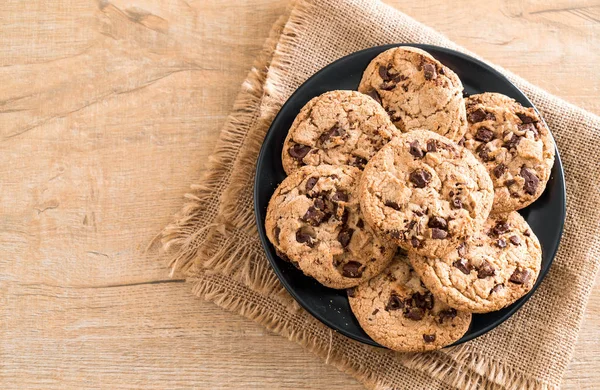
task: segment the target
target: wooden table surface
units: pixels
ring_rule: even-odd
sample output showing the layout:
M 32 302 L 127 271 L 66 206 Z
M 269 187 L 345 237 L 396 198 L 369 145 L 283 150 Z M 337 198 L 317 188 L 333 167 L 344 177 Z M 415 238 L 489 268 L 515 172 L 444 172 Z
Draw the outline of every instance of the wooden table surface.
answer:
M 273 22 L 285 10 L 286 0 L 29 0 L 2 0 L 0 7 L 0 297 L 0 387 L 58 389 L 103 388 L 203 388 L 360 389 L 359 383 L 290 342 L 270 333 L 250 321 L 192 297 L 188 284 L 169 279 L 167 269 L 143 249 L 181 207 L 183 196 L 190 184 L 198 181 L 236 95 Z M 434 0 L 389 0 L 392 4 L 489 60 L 507 68 L 571 102 L 600 115 L 600 1 L 455 1 L 433 7 Z M 600 283 L 595 285 L 572 362 L 564 380 L 564 389 L 598 389 L 600 382 Z

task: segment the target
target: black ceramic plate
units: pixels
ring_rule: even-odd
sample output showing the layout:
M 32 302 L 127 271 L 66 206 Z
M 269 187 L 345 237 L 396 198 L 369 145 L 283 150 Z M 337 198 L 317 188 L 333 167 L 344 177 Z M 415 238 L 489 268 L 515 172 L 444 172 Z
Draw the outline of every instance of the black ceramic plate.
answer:
M 276 187 L 286 176 L 281 163 L 282 146 L 290 126 L 302 107 L 311 99 L 327 91 L 342 89 L 356 91 L 364 70 L 372 59 L 382 52 L 397 45 L 388 45 L 368 49 L 351 54 L 330 64 L 314 75 L 298 88 L 281 109 L 268 131 L 257 162 L 254 198 L 255 214 L 260 237 L 268 258 L 280 280 L 292 296 L 312 315 L 333 329 L 349 337 L 367 344 L 378 346 L 361 328 L 351 311 L 345 291 L 331 289 L 323 286 L 277 256 L 265 233 L 264 224 L 268 202 Z M 499 311 L 483 314 L 475 314 L 469 331 L 455 345 L 471 340 L 489 331 L 506 320 L 520 308 L 540 284 L 547 273 L 557 250 L 562 233 L 566 210 L 565 186 L 561 161 L 557 150 L 555 163 L 545 192 L 535 203 L 520 212 L 527 221 L 539 239 L 543 250 L 542 268 L 539 279 L 530 293 L 513 304 Z M 407 44 L 426 50 L 459 76 L 467 93 L 498 92 L 514 98 L 524 106 L 534 107 L 525 95 L 507 79 L 489 66 L 469 56 L 444 48 L 426 45 Z

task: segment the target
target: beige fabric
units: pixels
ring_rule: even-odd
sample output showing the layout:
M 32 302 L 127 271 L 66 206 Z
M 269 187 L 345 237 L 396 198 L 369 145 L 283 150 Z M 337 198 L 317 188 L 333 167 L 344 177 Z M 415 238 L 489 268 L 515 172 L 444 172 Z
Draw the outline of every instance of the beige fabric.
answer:
M 276 23 L 261 55 L 244 84 L 233 111 L 224 128 L 207 176 L 200 185 L 193 185 L 185 206 L 173 224 L 164 230 L 163 243 L 171 258 L 172 270 L 187 273 L 196 295 L 259 322 L 271 330 L 299 343 L 340 369 L 350 373 L 370 388 L 426 389 L 465 388 L 558 388 L 574 347 L 585 307 L 599 265 L 600 243 L 600 193 L 600 119 L 551 95 L 504 70 L 499 69 L 527 94 L 541 112 L 553 132 L 563 160 L 567 183 L 568 214 L 561 246 L 550 272 L 538 290 L 516 315 L 491 332 L 469 343 L 427 354 L 400 354 L 359 344 L 331 331 L 300 308 L 283 289 L 269 266 L 259 242 L 253 214 L 252 197 L 255 162 L 263 138 L 275 114 L 292 92 L 313 73 L 338 58 L 355 51 L 376 45 L 404 42 L 428 43 L 465 51 L 437 33 L 395 10 L 376 1 L 366 0 L 302 0 L 290 7 L 290 13 Z

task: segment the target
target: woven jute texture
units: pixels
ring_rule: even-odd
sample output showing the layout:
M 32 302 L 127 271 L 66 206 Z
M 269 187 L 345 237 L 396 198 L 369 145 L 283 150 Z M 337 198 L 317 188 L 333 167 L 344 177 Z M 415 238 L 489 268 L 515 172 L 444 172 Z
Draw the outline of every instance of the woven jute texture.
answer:
M 205 178 L 192 188 L 181 211 L 163 233 L 162 240 L 173 271 L 187 275 L 196 295 L 256 321 L 270 330 L 297 342 L 319 356 L 327 363 L 349 373 L 370 388 L 427 389 L 468 388 L 549 389 L 558 388 L 571 356 L 585 308 L 599 264 L 600 244 L 600 146 L 600 118 L 559 99 L 500 68 L 496 67 L 523 91 L 538 108 L 553 132 L 564 164 L 567 186 L 567 218 L 560 248 L 549 273 L 535 294 L 511 319 L 487 334 L 460 346 L 424 354 L 401 354 L 362 345 L 332 331 L 301 309 L 283 289 L 269 265 L 259 242 L 253 214 L 252 194 L 256 158 L 269 125 L 283 103 L 300 84 L 321 68 L 344 55 L 376 45 L 407 42 L 432 44 L 467 52 L 438 33 L 378 1 L 366 0 L 301 0 L 292 4 L 287 13 L 274 26 L 262 52 L 243 85 L 232 113 L 225 124 Z

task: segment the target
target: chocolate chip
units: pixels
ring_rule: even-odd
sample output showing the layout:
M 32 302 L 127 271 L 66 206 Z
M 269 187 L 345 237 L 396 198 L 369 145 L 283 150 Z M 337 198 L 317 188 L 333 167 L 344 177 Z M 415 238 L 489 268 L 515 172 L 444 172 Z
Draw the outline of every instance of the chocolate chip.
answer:
M 434 299 L 432 294 L 428 291 L 423 294 L 419 293 L 414 293 L 411 297 L 414 303 L 414 306 L 425 310 L 430 310 L 433 308 L 434 304 Z
M 491 276 L 494 276 L 496 272 L 494 266 L 486 260 L 484 260 L 481 264 L 478 269 L 478 278 L 481 279 Z
M 438 319 L 439 323 L 443 323 L 446 319 L 452 320 L 456 317 L 458 313 L 456 309 L 451 308 L 449 309 L 440 311 L 438 314 Z
M 505 240 L 503 239 L 499 239 L 496 241 L 496 245 L 500 248 L 505 248 L 507 245 Z
M 431 178 L 431 174 L 430 173 L 426 171 L 421 169 L 414 170 L 416 171 L 411 172 L 409 176 L 409 180 L 418 188 L 423 188 L 427 185 Z
M 514 245 L 519 245 L 521 242 L 520 238 L 518 236 L 514 235 L 509 238 L 510 243 Z
M 505 164 L 501 163 L 500 164 L 496 166 L 493 170 L 493 173 L 496 178 L 500 178 L 506 171 L 508 167 Z
M 312 147 L 308 146 L 299 144 L 295 144 L 294 146 L 288 149 L 288 152 L 290 156 L 297 160 L 301 160 L 308 154 Z
M 319 138 L 320 143 L 323 144 L 333 137 L 340 137 L 344 135 L 346 133 L 344 129 L 339 128 L 336 124 L 329 130 L 322 133 Z
M 419 248 L 421 245 L 421 241 L 415 237 L 412 237 L 410 241 L 412 246 L 415 248 Z
M 443 218 L 435 216 L 431 218 L 430 218 L 428 222 L 428 227 L 433 228 L 439 228 L 445 230 L 447 230 L 448 224 L 447 226 L 447 221 Z
M 510 231 L 510 225 L 505 221 L 497 221 L 494 227 L 491 232 L 495 235 L 498 236 L 507 232 Z
M 380 97 L 378 93 L 375 89 L 372 89 L 367 92 L 367 95 L 374 99 L 375 101 L 381 105 L 382 105 L 382 102 Z
M 361 229 L 364 228 L 364 223 L 362 219 L 359 219 L 356 224 L 357 228 Z
M 376 308 L 372 313 L 372 315 L 376 315 L 379 311 L 380 310 Z
M 504 184 L 508 187 L 509 187 L 516 183 L 516 180 L 512 179 L 508 179 L 510 180 L 506 180 Z
M 411 141 L 410 146 L 409 153 L 416 158 L 423 158 L 424 154 L 420 147 L 418 140 L 416 140 L 412 142 Z
M 317 226 L 321 224 L 328 216 L 326 213 L 320 210 L 313 206 L 311 206 L 307 211 L 303 217 L 300 219 L 304 222 L 306 222 L 313 226 Z
M 389 201 L 385 201 L 384 204 L 386 206 L 394 209 L 395 210 L 400 211 L 401 209 L 399 205 L 395 202 L 391 201 L 387 200 Z
M 516 115 L 517 115 L 523 124 L 532 123 L 538 122 L 534 119 L 536 118 L 532 118 L 525 114 L 521 113 L 517 113 Z
M 436 140 L 431 139 L 427 141 L 427 152 L 437 152 L 437 144 Z
M 362 270 L 360 269 L 362 265 L 361 263 L 354 261 L 350 261 L 344 265 L 342 269 L 342 273 L 344 277 L 353 278 L 358 278 L 362 276 Z
M 460 209 L 463 208 L 463 204 L 461 200 L 458 198 L 456 198 L 452 200 L 451 204 L 452 208 L 456 209 Z
M 424 342 L 429 343 L 431 343 L 435 341 L 436 339 L 436 335 L 434 334 L 431 335 L 423 334 L 423 338 Z
M 523 232 L 524 235 L 528 237 L 531 235 L 531 231 L 529 230 L 527 230 Z
M 477 131 L 475 135 L 475 139 L 482 142 L 489 142 L 494 139 L 494 132 L 491 130 L 485 127 L 480 127 Z
M 392 78 L 388 71 L 389 70 L 388 67 L 384 66 L 380 66 L 378 70 L 379 72 L 380 77 L 385 81 L 389 81 Z
M 276 226 L 273 231 L 274 237 L 277 244 L 280 242 L 279 237 L 281 230 L 279 226 Z
M 456 260 L 453 264 L 454 268 L 455 267 L 463 273 L 467 275 L 471 273 L 472 267 L 469 261 L 463 258 L 462 258 L 458 260 Z
M 535 173 L 529 169 L 523 166 L 521 169 L 520 174 L 525 180 L 524 187 L 523 187 L 525 192 L 530 195 L 535 195 L 536 191 L 539 184 L 539 180 Z
M 534 124 L 532 123 L 528 123 L 524 124 L 520 124 L 517 126 L 520 131 L 530 131 L 534 132 L 534 136 L 538 134 Z
M 482 144 L 475 150 L 482 161 L 487 162 L 495 160 L 495 157 L 490 155 L 490 150 L 484 145 L 486 144 Z
M 516 268 L 514 272 L 512 274 L 509 279 L 509 281 L 514 283 L 517 284 L 526 284 L 529 280 L 531 276 L 531 274 L 529 270 L 525 269 Z
M 448 232 L 444 230 L 437 228 L 433 228 L 432 231 L 432 238 L 435 239 L 444 239 L 448 236 Z
M 302 228 L 296 231 L 296 240 L 298 243 L 302 243 L 307 244 L 310 248 L 314 247 L 316 235 L 312 229 L 308 227 L 302 227 Z
M 399 230 L 393 229 L 395 230 L 392 230 L 388 233 L 390 234 L 392 238 L 399 239 L 401 236 L 401 232 Z
M 363 158 L 356 156 L 355 156 L 353 160 L 349 161 L 349 165 L 356 167 L 357 167 L 360 169 L 364 169 L 365 165 L 367 164 L 367 160 Z
M 349 200 L 347 193 L 341 190 L 337 190 L 335 194 L 333 195 L 331 199 L 334 201 L 339 202 L 339 201 L 344 202 L 348 202 L 348 198 Z
M 347 288 L 346 291 L 348 296 L 351 297 L 355 297 L 356 293 L 356 289 L 353 287 L 351 288 Z
M 463 137 L 458 141 L 458 145 L 464 147 L 465 145 L 466 140 L 465 137 Z
M 311 177 L 307 180 L 306 184 L 306 188 L 305 186 L 307 192 L 312 190 L 316 184 L 319 179 L 318 177 Z
M 385 308 L 386 311 L 398 310 L 404 308 L 404 303 L 400 298 L 400 297 L 392 293 Z
M 495 120 L 495 115 L 492 113 L 487 112 L 480 108 L 478 108 L 467 115 L 468 122 L 472 123 L 476 123 L 480 122 L 484 120 Z
M 325 201 L 323 200 L 324 199 L 318 198 L 314 200 L 314 205 L 317 209 L 325 211 L 326 207 Z
M 337 239 L 343 247 L 347 247 L 349 244 L 354 230 L 349 228 L 343 228 L 338 234 Z
M 414 307 L 404 312 L 404 316 L 412 320 L 417 321 L 422 319 L 425 313 L 424 309 Z
M 458 255 L 462 257 L 465 256 L 466 252 L 466 244 L 463 242 L 457 247 L 457 251 Z
M 504 143 L 504 147 L 509 148 L 507 149 L 512 149 L 517 147 L 522 137 L 516 134 L 512 134 L 512 136 L 510 140 Z
M 502 284 L 497 284 L 490 290 L 490 294 L 495 293 L 496 293 L 504 288 L 504 285 Z
M 380 86 L 380 89 L 387 91 L 390 91 L 394 89 L 397 85 L 397 83 L 392 80 L 390 81 L 383 82 Z
M 425 63 L 423 66 L 425 80 L 431 80 L 437 78 L 437 76 L 436 69 L 434 65 L 429 63 Z

